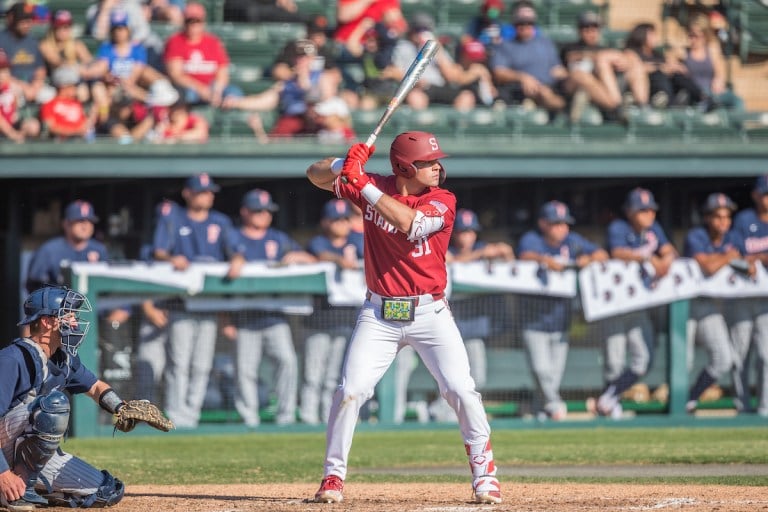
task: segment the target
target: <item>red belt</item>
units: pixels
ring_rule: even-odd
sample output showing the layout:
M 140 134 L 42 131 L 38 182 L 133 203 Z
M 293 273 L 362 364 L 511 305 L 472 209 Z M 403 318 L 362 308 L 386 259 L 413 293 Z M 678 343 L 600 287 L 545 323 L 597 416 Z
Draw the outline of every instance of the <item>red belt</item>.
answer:
M 386 297 L 378 294 L 382 300 L 393 299 L 395 300 L 400 299 L 405 299 L 414 300 L 414 305 L 419 306 L 420 296 L 391 297 Z M 436 294 L 432 294 L 433 301 L 436 302 L 441 300 L 445 297 L 445 293 L 438 293 Z M 372 297 L 372 292 L 367 291 L 366 296 L 366 300 L 370 301 Z

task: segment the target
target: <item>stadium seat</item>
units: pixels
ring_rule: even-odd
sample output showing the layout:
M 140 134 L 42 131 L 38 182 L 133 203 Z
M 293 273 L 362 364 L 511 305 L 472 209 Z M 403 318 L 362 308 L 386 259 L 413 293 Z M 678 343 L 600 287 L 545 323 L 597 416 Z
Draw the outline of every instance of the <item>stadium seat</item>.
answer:
M 550 114 L 545 110 L 537 107 L 531 109 L 518 105 L 507 107 L 506 116 L 507 131 L 515 137 L 521 138 L 522 137 L 529 138 L 533 137 L 541 139 L 561 139 L 570 137 L 570 131 L 565 124 L 565 120 L 560 116 L 550 121 Z
M 628 133 L 628 140 L 669 139 L 682 138 L 683 129 L 675 123 L 670 113 L 662 110 L 632 108 L 627 111 Z
M 351 114 L 354 130 L 361 139 L 367 137 L 373 130 L 384 112 L 385 108 L 380 108 L 373 110 L 352 110 Z M 401 131 L 402 123 L 402 117 L 398 111 L 398 115 L 393 116 L 387 124 L 382 128 L 381 135 L 393 136 Z
M 458 112 L 454 114 L 451 121 L 454 126 L 455 134 L 460 137 L 503 135 L 507 130 L 505 115 L 503 110 L 482 107 L 478 107 L 468 112 Z
M 697 108 L 690 107 L 679 109 L 670 109 L 670 114 L 672 118 L 682 129 L 682 133 L 685 140 L 692 141 L 700 141 L 708 139 L 713 139 L 738 138 L 739 134 L 738 130 L 734 129 L 729 120 L 727 111 L 723 109 L 719 109 L 708 113 L 702 113 Z
M 742 139 L 747 141 L 753 139 L 764 139 L 768 138 L 768 112 L 732 112 L 730 115 L 731 124 L 739 133 Z
M 218 110 L 211 125 L 211 136 L 220 136 L 223 138 L 254 138 L 254 133 L 249 124 L 249 119 L 256 113 L 236 110 L 229 111 L 225 110 Z M 268 132 L 274 124 L 277 116 L 276 112 L 271 111 L 265 112 L 258 112 L 265 130 Z
M 408 129 L 419 130 L 431 132 L 438 136 L 455 136 L 455 129 L 453 119 L 455 112 L 451 106 L 443 105 L 431 105 L 426 109 L 417 111 L 404 107 L 402 114 L 398 112 L 402 119 L 403 126 L 408 127 Z
M 85 25 L 86 19 L 86 13 L 89 7 L 94 3 L 86 0 L 48 0 L 47 5 L 51 12 L 52 13 L 57 10 L 62 9 L 68 10 L 72 14 L 74 22 Z

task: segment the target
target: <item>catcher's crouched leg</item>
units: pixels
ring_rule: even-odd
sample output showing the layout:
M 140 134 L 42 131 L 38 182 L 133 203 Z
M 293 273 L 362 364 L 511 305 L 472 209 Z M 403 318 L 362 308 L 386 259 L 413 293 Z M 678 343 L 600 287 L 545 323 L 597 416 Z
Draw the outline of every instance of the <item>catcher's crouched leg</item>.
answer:
M 100 470 L 103 477 L 101 485 L 97 488 L 96 492 L 88 495 L 79 495 L 67 493 L 54 493 L 46 496 L 51 506 L 57 506 L 73 508 L 100 508 L 112 506 L 120 502 L 124 496 L 125 488 L 122 481 L 114 477 L 107 470 Z

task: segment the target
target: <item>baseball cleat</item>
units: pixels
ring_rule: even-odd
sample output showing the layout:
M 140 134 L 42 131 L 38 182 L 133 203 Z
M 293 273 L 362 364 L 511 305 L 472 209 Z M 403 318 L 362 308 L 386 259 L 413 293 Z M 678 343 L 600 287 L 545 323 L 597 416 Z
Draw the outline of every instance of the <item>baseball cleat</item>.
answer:
M 474 478 L 473 485 L 473 489 L 474 501 L 478 503 L 493 504 L 498 504 L 502 502 L 500 487 L 500 483 L 496 477 L 488 475 Z
M 321 485 L 314 498 L 314 502 L 321 503 L 339 503 L 343 501 L 343 497 L 342 493 L 343 489 L 343 480 L 334 474 L 326 477 L 322 480 Z

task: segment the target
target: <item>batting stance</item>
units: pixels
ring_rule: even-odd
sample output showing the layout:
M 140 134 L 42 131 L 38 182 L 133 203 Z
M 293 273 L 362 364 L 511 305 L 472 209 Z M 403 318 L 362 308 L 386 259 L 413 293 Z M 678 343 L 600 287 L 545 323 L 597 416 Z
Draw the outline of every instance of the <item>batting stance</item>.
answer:
M 359 313 L 343 367 L 341 383 L 334 396 L 328 424 L 324 478 L 314 498 L 316 502 L 341 502 L 348 457 L 360 408 L 373 394 L 374 388 L 403 346 L 412 345 L 436 380 L 441 394 L 456 412 L 473 476 L 472 486 L 475 502 L 501 503 L 501 495 L 490 440 L 490 429 L 480 395 L 475 389 L 462 339 L 445 296 L 447 277 L 445 258 L 455 217 L 456 196 L 439 186 L 445 180 L 445 170 L 439 160 L 445 156 L 433 134 L 413 131 L 399 134 L 393 141 L 389 154 L 394 176 L 367 174 L 363 169 L 374 149 L 360 143 L 352 145 L 344 159 L 327 158 L 311 165 L 306 173 L 312 183 L 360 206 L 364 215 L 364 270 L 368 289 L 367 298 Z
M 128 407 L 107 383 L 98 379 L 81 363 L 77 350 L 87 331 L 90 323 L 79 318 L 80 313 L 91 311 L 90 303 L 84 295 L 64 287 L 47 286 L 33 291 L 24 302 L 24 318 L 19 325 L 29 325 L 30 335 L 26 338 L 18 338 L 0 352 L 0 450 L 0 504 L 12 512 L 32 511 L 38 506 L 60 506 L 76 508 L 113 506 L 123 498 L 124 484 L 105 470 L 98 470 L 82 460 L 61 450 L 59 446 L 68 425 L 71 407 L 66 392 L 86 394 L 119 420 L 119 410 Z M 135 420 L 124 424 L 116 423 L 117 428 L 129 432 L 135 425 Z M 172 423 L 168 422 L 161 429 L 172 428 Z

